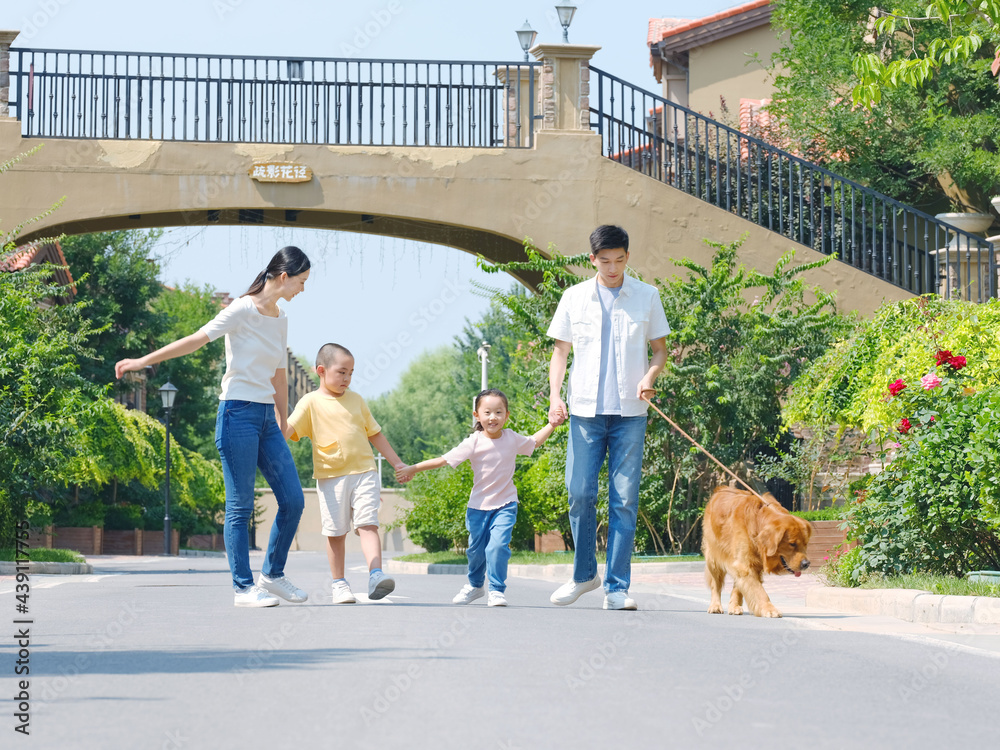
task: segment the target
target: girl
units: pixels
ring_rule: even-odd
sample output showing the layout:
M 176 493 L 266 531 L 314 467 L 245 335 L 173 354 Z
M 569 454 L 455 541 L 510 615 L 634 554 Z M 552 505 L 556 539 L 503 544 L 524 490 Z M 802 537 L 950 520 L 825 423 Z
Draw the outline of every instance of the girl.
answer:
M 288 319 L 277 303 L 290 300 L 303 291 L 310 269 L 310 261 L 299 248 L 291 246 L 280 249 L 243 295 L 195 333 L 167 345 L 139 359 L 123 359 L 116 364 L 115 373 L 119 379 L 124 373 L 193 352 L 225 334 L 226 361 L 216 427 L 216 443 L 222 462 L 226 491 L 224 538 L 235 594 L 236 607 L 270 607 L 280 603 L 274 594 L 292 602 L 304 602 L 309 596 L 284 577 L 284 567 L 304 506 L 304 495 L 283 431 L 287 422 L 286 344 Z M 258 466 L 273 490 L 278 504 L 259 581 L 255 586 L 249 560 L 249 521 L 253 510 L 255 474 Z
M 475 431 L 461 443 L 443 456 L 400 468 L 396 471 L 397 481 L 407 482 L 418 472 L 445 466 L 456 467 L 467 459 L 473 467 L 474 483 L 467 509 L 466 520 L 469 537 L 467 553 L 468 563 L 468 582 L 452 600 L 457 604 L 467 604 L 484 596 L 484 578 L 489 575 L 488 606 L 506 606 L 505 589 L 512 531 L 517 515 L 517 493 L 513 481 L 516 455 L 529 455 L 551 435 L 558 422 L 551 422 L 529 438 L 504 428 L 509 415 L 507 395 L 496 389 L 486 389 L 477 394 L 474 403 Z

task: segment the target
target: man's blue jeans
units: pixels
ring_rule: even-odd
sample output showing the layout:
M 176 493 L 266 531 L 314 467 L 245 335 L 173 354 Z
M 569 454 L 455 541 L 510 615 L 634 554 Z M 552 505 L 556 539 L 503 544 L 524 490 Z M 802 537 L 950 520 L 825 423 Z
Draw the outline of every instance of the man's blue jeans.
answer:
M 517 514 L 518 502 L 512 502 L 500 508 L 491 510 L 467 509 L 467 528 L 469 532 L 469 543 L 467 551 L 469 584 L 477 588 L 482 587 L 488 574 L 490 591 L 504 592 L 506 588 L 506 579 L 511 552 L 509 546 Z
M 577 582 L 589 581 L 597 575 L 596 546 L 598 483 L 599 472 L 607 455 L 609 470 L 609 507 L 607 559 L 604 587 L 606 592 L 627 591 L 630 585 L 631 560 L 636 526 L 644 442 L 647 421 L 646 416 L 626 417 L 615 415 L 599 415 L 589 418 L 570 415 L 566 468 L 566 481 L 569 497 L 569 519 L 575 547 L 573 580 Z
M 277 423 L 273 404 L 234 400 L 222 400 L 219 407 L 216 428 L 216 443 L 222 463 L 226 492 L 224 539 L 234 587 L 238 592 L 254 584 L 249 561 L 249 522 L 253 512 L 255 475 L 258 467 L 275 494 L 278 510 L 271 530 L 262 570 L 267 577 L 276 578 L 284 575 L 284 567 L 304 506 L 304 494 L 290 451 Z

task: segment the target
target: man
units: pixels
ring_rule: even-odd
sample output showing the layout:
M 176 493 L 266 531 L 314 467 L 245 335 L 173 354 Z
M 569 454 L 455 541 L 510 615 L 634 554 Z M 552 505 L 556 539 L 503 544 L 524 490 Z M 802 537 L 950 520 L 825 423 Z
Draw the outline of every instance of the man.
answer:
M 648 405 L 642 398 L 652 398 L 654 382 L 662 370 L 667 356 L 665 337 L 670 332 L 657 289 L 626 275 L 629 240 L 624 228 L 602 224 L 590 235 L 591 257 L 597 276 L 565 290 L 547 334 L 556 340 L 549 368 L 550 419 L 570 418 L 566 470 L 570 521 L 575 547 L 573 578 L 550 596 L 554 604 L 567 605 L 600 586 L 596 557 L 596 512 L 599 472 L 607 455 L 609 466 L 609 510 L 604 609 L 636 610 L 636 602 L 628 596 Z M 569 378 L 569 408 L 560 396 L 570 349 L 575 355 Z M 647 358 L 647 343 L 654 356 Z

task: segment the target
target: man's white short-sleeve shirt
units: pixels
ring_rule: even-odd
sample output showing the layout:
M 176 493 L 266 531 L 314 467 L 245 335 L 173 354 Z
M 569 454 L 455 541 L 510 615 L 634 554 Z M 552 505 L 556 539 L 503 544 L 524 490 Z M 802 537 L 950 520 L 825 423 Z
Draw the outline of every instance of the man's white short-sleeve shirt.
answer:
M 637 385 L 649 368 L 648 342 L 666 336 L 670 331 L 658 292 L 655 287 L 626 275 L 621 290 L 611 309 L 612 338 L 617 343 L 610 355 L 615 357 L 622 417 L 641 416 L 647 412 L 648 404 L 636 396 Z M 568 405 L 570 414 L 582 417 L 596 416 L 599 378 L 601 367 L 601 336 L 602 314 L 596 277 L 572 286 L 564 292 L 547 333 L 553 339 L 571 342 L 574 356 L 569 375 Z

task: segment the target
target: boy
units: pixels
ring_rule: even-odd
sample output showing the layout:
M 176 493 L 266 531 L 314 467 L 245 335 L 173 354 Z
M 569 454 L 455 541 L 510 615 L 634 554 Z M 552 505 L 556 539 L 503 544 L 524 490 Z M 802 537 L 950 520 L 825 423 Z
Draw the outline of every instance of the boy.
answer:
M 599 472 L 607 455 L 609 470 L 609 510 L 604 609 L 635 610 L 636 602 L 628 596 L 648 405 L 643 399 L 654 395 L 653 384 L 667 362 L 666 336 L 670 331 L 657 289 L 626 275 L 629 235 L 619 226 L 601 225 L 590 235 L 590 259 L 597 271 L 596 277 L 565 290 L 547 333 L 556 341 L 550 364 L 550 420 L 570 419 L 565 478 L 569 496 L 571 530 L 575 544 L 573 578 L 549 597 L 554 604 L 567 605 L 601 585 L 596 562 L 596 511 Z M 569 378 L 569 409 L 560 396 L 570 350 L 575 354 Z M 647 360 L 647 341 L 653 357 Z
M 316 371 L 320 380 L 319 389 L 302 397 L 289 419 L 285 435 L 294 442 L 305 436 L 312 440 L 312 454 L 324 534 L 328 539 L 327 552 L 333 580 L 333 603 L 356 603 L 355 598 L 345 578 L 345 539 L 352 521 L 369 567 L 368 597 L 371 601 L 383 598 L 394 590 L 395 582 L 381 570 L 381 541 L 379 530 L 380 482 L 369 442 L 398 469 L 404 465 L 383 435 L 362 397 L 349 389 L 354 367 L 354 356 L 342 345 L 327 343 L 320 348 L 316 360 Z

